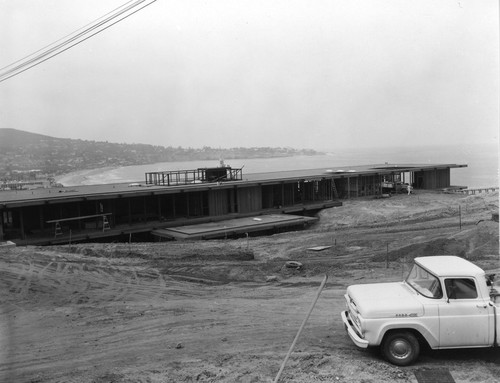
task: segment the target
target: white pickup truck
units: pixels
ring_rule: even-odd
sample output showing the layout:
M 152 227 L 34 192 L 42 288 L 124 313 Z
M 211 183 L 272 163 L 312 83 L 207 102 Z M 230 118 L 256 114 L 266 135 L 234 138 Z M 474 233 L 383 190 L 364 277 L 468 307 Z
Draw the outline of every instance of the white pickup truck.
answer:
M 431 256 L 415 258 L 413 266 L 405 281 L 392 283 L 380 283 L 349 286 L 345 295 L 347 310 L 340 313 L 351 340 L 360 348 L 379 346 L 384 356 L 389 362 L 401 366 L 409 365 L 417 359 L 421 345 L 427 344 L 431 349 L 439 349 L 489 347 L 498 347 L 500 340 L 500 286 L 496 286 L 493 281 L 493 276 L 487 276 L 483 270 L 469 261 L 456 256 Z

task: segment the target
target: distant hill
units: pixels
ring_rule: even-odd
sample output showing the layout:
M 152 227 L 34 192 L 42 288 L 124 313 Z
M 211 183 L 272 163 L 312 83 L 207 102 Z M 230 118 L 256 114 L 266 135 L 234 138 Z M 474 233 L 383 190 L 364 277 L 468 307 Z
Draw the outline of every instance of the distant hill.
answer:
M 261 147 L 224 149 L 207 147 L 201 149 L 157 146 L 144 144 L 126 144 L 59 138 L 7 128 L 2 128 L 0 132 L 0 178 L 16 178 L 21 173 L 36 169 L 47 175 L 58 175 L 78 170 L 89 169 L 110 166 L 114 167 L 155 163 L 195 160 L 217 160 L 221 158 L 225 160 L 247 158 L 265 158 L 300 155 L 315 155 L 320 153 L 313 150 L 303 149 Z
M 6 150 L 13 147 L 19 147 L 27 145 L 39 144 L 41 142 L 53 139 L 52 137 L 44 135 L 29 132 L 6 128 L 2 128 L 4 129 L 0 129 L 0 150 Z

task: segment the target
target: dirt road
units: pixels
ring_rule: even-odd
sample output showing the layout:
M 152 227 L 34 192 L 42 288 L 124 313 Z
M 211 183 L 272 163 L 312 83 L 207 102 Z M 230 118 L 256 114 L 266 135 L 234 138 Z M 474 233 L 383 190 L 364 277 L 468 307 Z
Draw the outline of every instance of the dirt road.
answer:
M 498 194 L 466 197 L 446 194 L 423 193 L 380 200 L 371 199 L 347 201 L 343 207 L 322 211 L 319 224 L 309 230 L 257 238 L 221 241 L 144 244 L 92 244 L 67 247 L 30 247 L 0 250 L 0 382 L 272 382 L 325 274 L 329 280 L 285 369 L 281 382 L 417 382 L 413 372 L 419 369 L 437 367 L 449 369 L 456 382 L 498 382 L 500 374 L 500 349 L 425 352 L 414 367 L 400 368 L 386 363 L 376 351 L 357 350 L 344 331 L 339 315 L 344 306 L 343 295 L 348 284 L 401 280 L 414 256 L 436 254 L 457 254 L 472 260 L 487 270 L 500 272 L 498 223 L 491 221 L 491 213 L 498 210 Z M 288 269 L 284 263 L 289 260 L 299 261 L 305 266 L 300 270 Z M 320 251 L 307 250 L 315 246 L 332 246 Z

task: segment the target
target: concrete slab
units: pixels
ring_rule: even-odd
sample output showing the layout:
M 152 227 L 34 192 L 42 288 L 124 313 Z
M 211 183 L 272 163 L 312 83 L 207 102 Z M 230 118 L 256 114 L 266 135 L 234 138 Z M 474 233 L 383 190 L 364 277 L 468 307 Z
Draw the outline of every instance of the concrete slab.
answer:
M 271 214 L 267 215 L 262 215 L 251 217 L 238 218 L 214 222 L 204 223 L 195 225 L 172 227 L 154 230 L 151 234 L 165 238 L 186 239 L 197 239 L 220 238 L 232 235 L 269 230 L 276 228 L 280 228 L 298 226 L 304 226 L 316 221 L 317 218 L 285 214 Z

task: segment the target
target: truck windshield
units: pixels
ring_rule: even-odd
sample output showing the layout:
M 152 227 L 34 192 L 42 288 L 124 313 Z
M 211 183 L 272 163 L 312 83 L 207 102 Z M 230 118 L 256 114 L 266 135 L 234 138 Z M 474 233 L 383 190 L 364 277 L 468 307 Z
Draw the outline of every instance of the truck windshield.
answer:
M 422 268 L 419 265 L 415 264 L 406 279 L 406 283 L 422 295 L 429 298 L 436 299 L 442 298 L 443 296 L 441 285 L 439 279 Z

